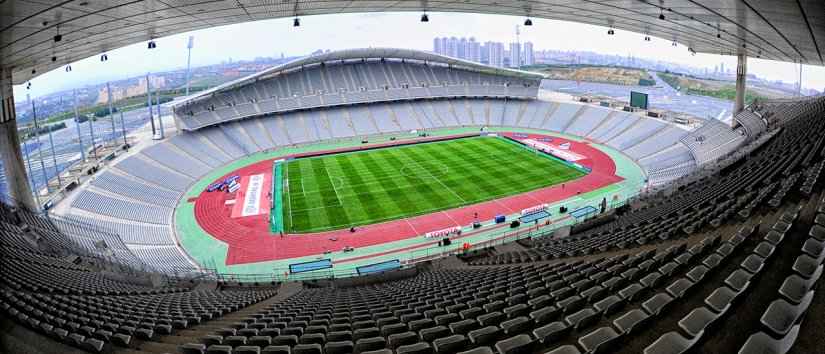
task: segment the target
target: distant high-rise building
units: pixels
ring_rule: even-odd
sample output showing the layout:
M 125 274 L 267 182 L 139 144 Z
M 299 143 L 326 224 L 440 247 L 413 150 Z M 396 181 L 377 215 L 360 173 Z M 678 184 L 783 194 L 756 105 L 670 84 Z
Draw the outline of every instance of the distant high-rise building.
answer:
M 523 65 L 534 65 L 535 63 L 535 55 L 534 51 L 533 44 L 532 42 L 525 42 L 523 45 Z
M 447 41 L 446 51 L 445 55 L 457 58 L 458 56 L 458 50 L 459 40 L 455 37 L 450 37 Z
M 490 52 L 489 54 L 490 47 L 490 43 L 492 43 L 488 41 L 481 45 L 480 46 L 480 62 L 484 64 L 490 65 Z
M 504 50 L 504 44 L 499 42 L 487 42 L 488 54 L 489 59 L 488 60 L 490 66 L 499 67 L 504 67 L 504 59 L 505 55 Z
M 510 43 L 510 47 L 509 66 L 513 68 L 519 68 L 522 64 L 521 51 L 521 47 L 520 43 Z
M 466 59 L 470 61 L 477 62 L 481 62 L 481 47 L 480 43 L 476 41 L 474 37 L 472 37 L 467 41 L 466 55 Z
M 444 54 L 444 49 L 442 46 L 442 41 L 440 37 L 437 37 L 433 39 L 433 52 L 437 54 Z
M 457 45 L 457 48 L 458 52 L 456 57 L 462 59 L 466 59 L 467 57 L 467 50 L 468 42 L 466 38 L 462 37 L 459 41 Z

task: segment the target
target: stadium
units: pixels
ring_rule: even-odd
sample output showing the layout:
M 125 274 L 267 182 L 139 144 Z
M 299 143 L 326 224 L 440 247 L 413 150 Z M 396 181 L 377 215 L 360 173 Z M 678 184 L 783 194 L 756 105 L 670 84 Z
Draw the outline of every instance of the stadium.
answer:
M 818 44 L 825 41 L 822 4 L 789 2 L 751 4 L 731 0 L 716 9 L 693 2 L 635 2 L 623 9 L 599 2 L 564 11 L 530 0 L 518 6 L 484 2 L 399 2 L 393 6 L 355 0 L 345 12 L 404 11 L 499 13 L 605 25 L 595 17 L 614 11 L 609 27 L 683 41 L 692 51 L 718 53 L 721 46 L 738 54 L 736 109 L 729 122 L 711 119 L 688 124 L 647 106 L 647 95 L 632 97 L 628 103 L 558 94 L 545 88 L 546 74 L 503 68 L 413 49 L 373 47 L 328 51 L 291 60 L 164 104 L 171 116 L 166 137 L 140 133 L 46 207 L 33 200 L 16 126 L 11 86 L 98 52 L 97 44 L 84 42 L 79 32 L 41 39 L 18 32 L 0 40 L 11 55 L 0 57 L 3 108 L 1 154 L 10 196 L 0 204 L 0 257 L 1 353 L 423 353 L 823 353 L 820 318 L 825 312 L 825 298 L 819 282 L 825 259 L 825 198 L 821 175 L 825 157 L 825 98 L 819 96 L 743 101 L 748 56 L 823 65 Z M 168 22 L 161 33 L 131 28 L 131 36 L 102 35 L 111 25 L 77 15 L 73 4 L 55 6 L 112 49 L 196 29 L 204 25 L 175 17 L 141 20 L 145 26 Z M 221 11 L 255 11 L 256 6 L 237 4 L 178 4 L 181 8 L 225 24 L 254 19 Z M 48 17 L 56 9 L 9 0 L 9 18 Z M 718 18 L 743 33 L 736 43 L 717 43 L 718 31 L 702 28 Z M 339 12 L 340 5 L 297 0 L 304 16 Z M 725 12 L 741 3 L 764 20 L 758 24 Z M 42 42 L 60 42 L 52 59 L 33 59 Z M 281 9 L 258 13 L 264 18 L 295 17 L 299 14 Z M 805 21 L 777 22 L 783 10 Z M 124 3 L 90 4 L 102 13 Z M 112 140 L 119 139 L 112 120 Z

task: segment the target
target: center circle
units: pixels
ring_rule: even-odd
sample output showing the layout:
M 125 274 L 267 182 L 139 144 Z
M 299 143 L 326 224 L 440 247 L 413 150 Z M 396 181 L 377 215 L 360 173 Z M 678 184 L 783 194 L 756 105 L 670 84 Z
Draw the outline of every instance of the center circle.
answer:
M 438 164 L 435 168 L 429 169 L 421 165 L 417 164 L 411 165 L 406 165 L 402 167 L 399 171 L 403 176 L 414 178 L 423 179 L 435 179 L 447 175 L 449 168 L 448 166 L 442 164 Z

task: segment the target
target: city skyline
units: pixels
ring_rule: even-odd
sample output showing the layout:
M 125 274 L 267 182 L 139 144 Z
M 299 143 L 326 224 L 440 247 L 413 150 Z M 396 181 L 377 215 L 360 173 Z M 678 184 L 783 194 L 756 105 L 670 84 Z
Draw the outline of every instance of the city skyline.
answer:
M 302 17 L 301 27 L 293 28 L 290 19 L 263 20 L 200 30 L 156 39 L 158 47 L 147 52 L 144 42 L 106 51 L 109 60 L 102 64 L 97 55 L 72 63 L 73 72 L 65 72 L 62 68 L 45 73 L 32 80 L 32 87 L 29 91 L 26 84 L 14 86 L 18 103 L 29 93 L 36 97 L 63 90 L 143 75 L 149 72 L 159 72 L 185 68 L 188 37 L 195 36 L 195 45 L 192 51 L 192 67 L 217 64 L 231 57 L 237 60 L 251 60 L 256 57 L 278 57 L 282 52 L 289 56 L 301 56 L 320 48 L 331 50 L 361 47 L 401 47 L 423 50 L 433 50 L 433 38 L 442 36 L 457 37 L 472 35 L 480 44 L 488 42 L 508 43 L 503 52 L 509 50 L 509 43 L 514 42 L 514 28 L 524 20 L 511 16 L 449 13 L 430 13 L 430 22 L 423 24 L 408 13 L 379 13 L 375 14 L 345 14 Z M 619 31 L 612 36 L 606 35 L 607 27 L 535 18 L 532 26 L 521 28 L 521 42 L 532 42 L 538 55 L 538 49 L 560 51 L 589 51 L 604 55 L 628 56 L 711 69 L 722 62 L 727 69 L 735 66 L 736 56 L 697 53 L 692 56 L 684 45 L 671 46 L 671 40 L 653 37 L 648 41 L 643 40 L 643 34 Z M 750 58 L 748 64 L 749 72 L 772 81 L 796 82 L 799 75 L 798 64 Z M 804 65 L 803 87 L 821 90 L 825 85 L 825 67 Z M 277 41 L 272 40 L 273 34 L 277 36 Z

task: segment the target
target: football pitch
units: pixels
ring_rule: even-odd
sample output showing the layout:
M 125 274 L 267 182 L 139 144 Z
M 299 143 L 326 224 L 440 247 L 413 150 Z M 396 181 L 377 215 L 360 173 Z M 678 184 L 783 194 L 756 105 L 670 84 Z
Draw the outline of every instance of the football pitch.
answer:
M 549 156 L 532 151 L 514 142 L 497 137 L 473 137 L 460 139 L 321 156 L 288 161 L 282 170 L 283 189 L 282 202 L 284 230 L 288 233 L 300 233 L 317 232 L 370 224 L 440 211 L 526 192 L 579 178 L 585 173 Z

